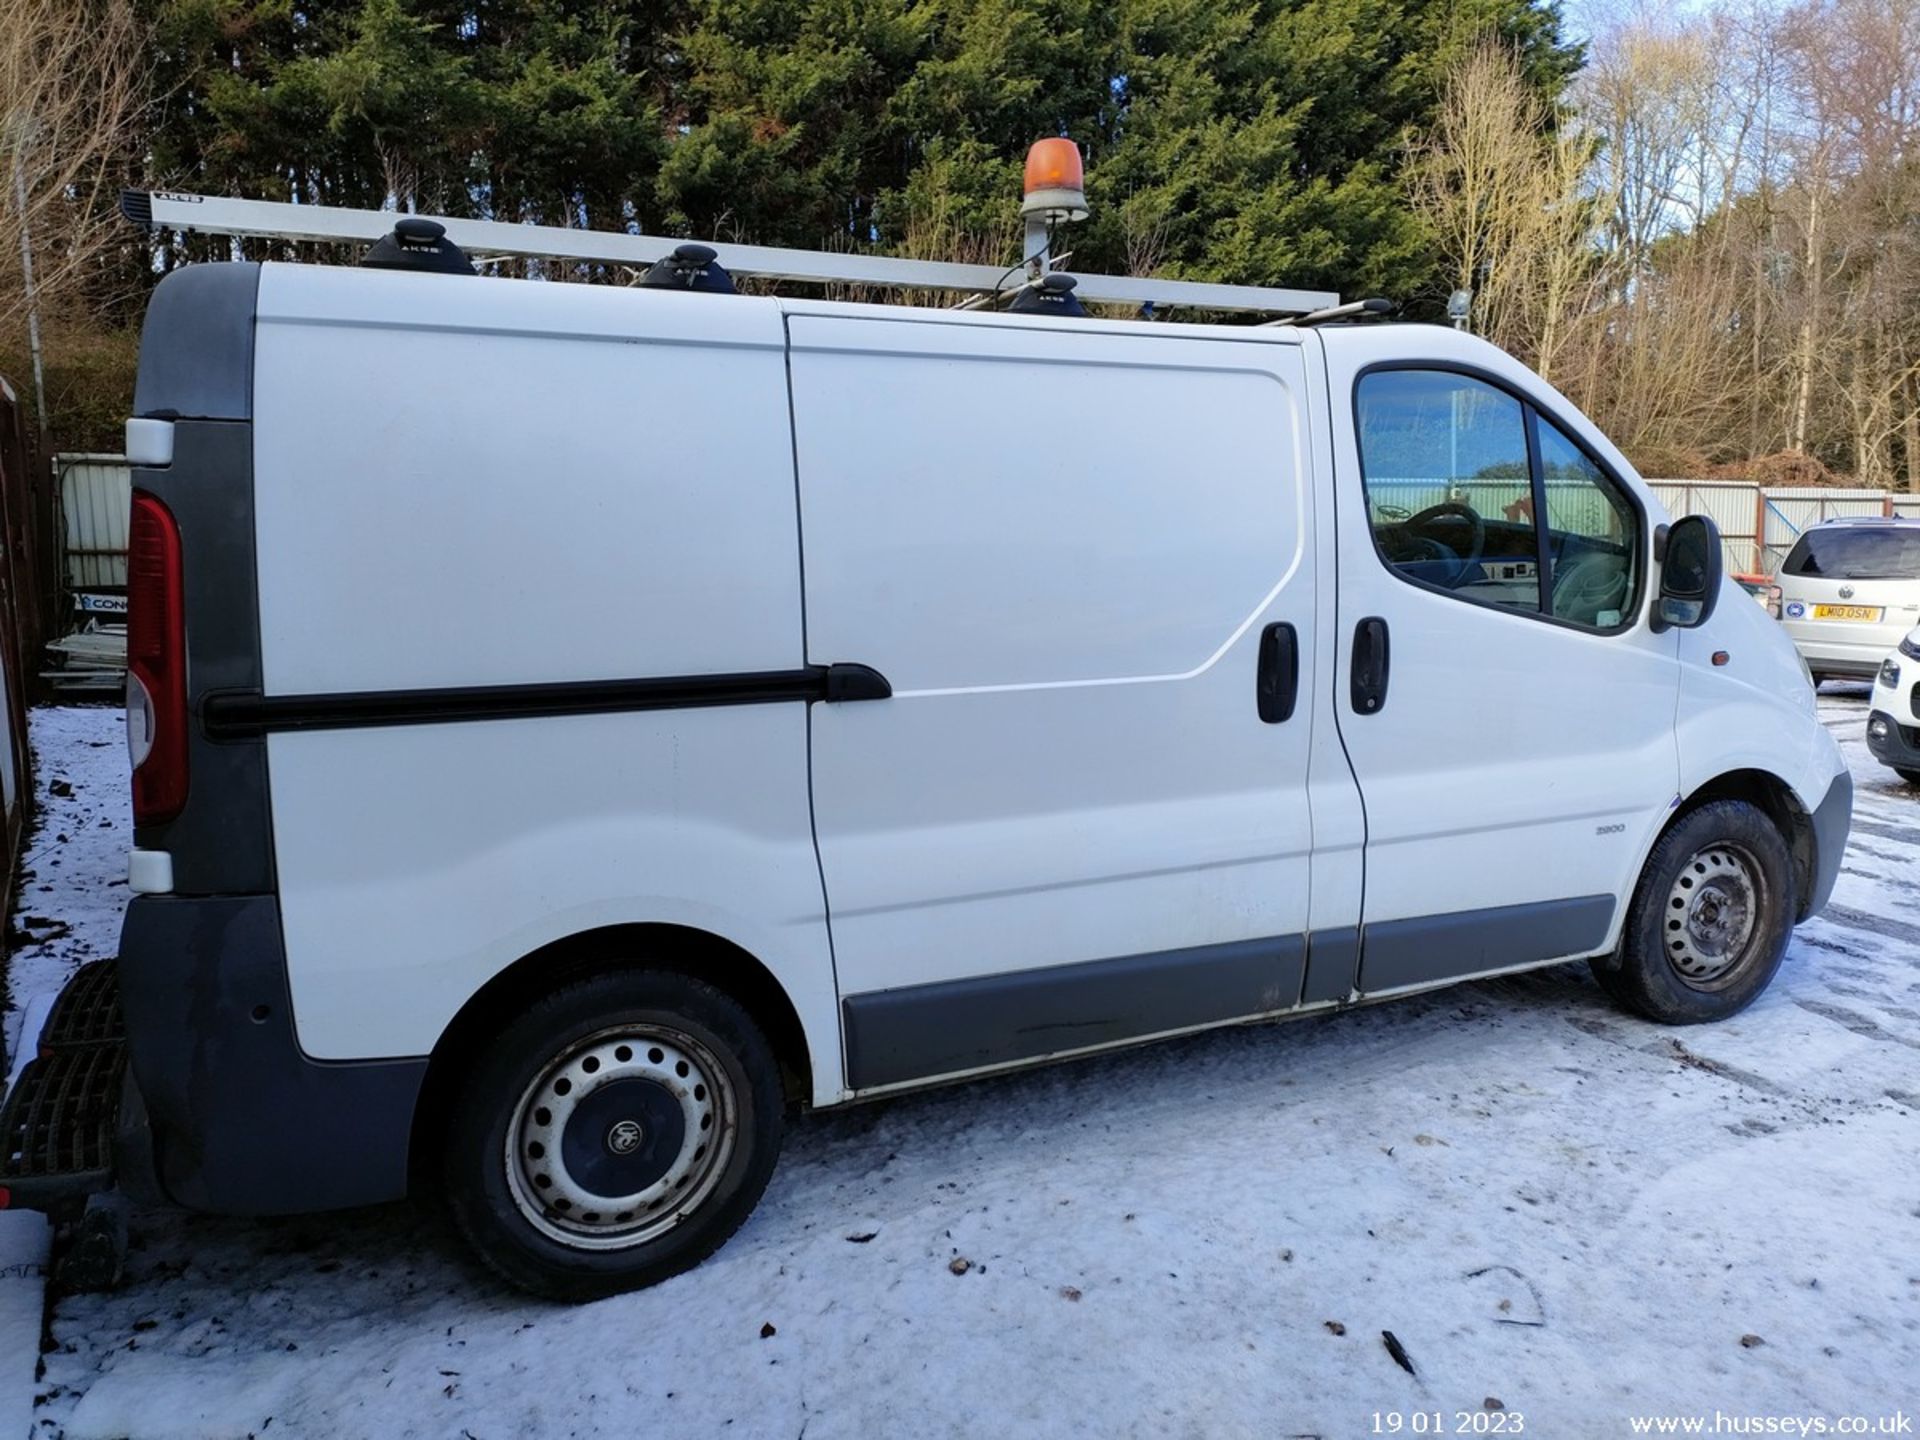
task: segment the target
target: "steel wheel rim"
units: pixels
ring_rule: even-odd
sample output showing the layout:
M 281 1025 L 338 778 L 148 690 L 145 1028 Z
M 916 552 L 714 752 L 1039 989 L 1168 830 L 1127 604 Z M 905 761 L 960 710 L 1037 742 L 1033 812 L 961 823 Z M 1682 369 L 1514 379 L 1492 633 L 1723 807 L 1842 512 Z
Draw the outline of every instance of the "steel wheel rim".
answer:
M 1701 847 L 1686 861 L 1672 884 L 1663 913 L 1662 941 L 1667 960 L 1683 983 L 1698 990 L 1722 990 L 1738 979 L 1757 950 L 1770 897 L 1764 872 L 1751 852 L 1738 844 L 1722 842 Z
M 540 1069 L 522 1092 L 511 1117 L 503 1154 L 510 1193 L 523 1218 L 545 1237 L 573 1249 L 614 1250 L 645 1244 L 670 1232 L 701 1206 L 723 1177 L 737 1144 L 738 1108 L 733 1082 L 714 1054 L 691 1035 L 666 1026 L 630 1025 L 602 1031 L 570 1045 Z

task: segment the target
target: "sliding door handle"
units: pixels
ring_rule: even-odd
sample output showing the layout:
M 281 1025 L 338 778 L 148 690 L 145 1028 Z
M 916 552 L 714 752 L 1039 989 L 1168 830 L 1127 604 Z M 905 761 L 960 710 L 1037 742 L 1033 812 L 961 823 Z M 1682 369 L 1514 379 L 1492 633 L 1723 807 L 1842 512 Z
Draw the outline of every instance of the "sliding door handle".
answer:
M 1264 723 L 1274 724 L 1285 722 L 1294 712 L 1298 692 L 1299 662 L 1297 635 L 1293 624 L 1280 622 L 1267 625 L 1261 633 L 1258 656 L 1256 695 L 1259 716 Z
M 1389 678 L 1389 633 L 1386 621 L 1379 617 L 1368 617 L 1357 622 L 1352 649 L 1351 698 L 1352 708 L 1359 714 L 1374 714 L 1384 706 Z

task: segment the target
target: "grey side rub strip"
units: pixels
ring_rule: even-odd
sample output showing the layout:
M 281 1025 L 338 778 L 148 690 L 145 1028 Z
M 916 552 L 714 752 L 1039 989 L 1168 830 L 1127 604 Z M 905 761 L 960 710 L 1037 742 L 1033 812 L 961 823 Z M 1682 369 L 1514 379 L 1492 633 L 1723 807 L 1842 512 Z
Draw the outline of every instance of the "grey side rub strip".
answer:
M 277 696 L 242 691 L 209 695 L 202 706 L 202 722 L 209 737 L 228 741 L 274 732 L 428 724 L 788 702 L 841 702 L 890 698 L 892 691 L 884 676 L 864 665 L 837 664 L 788 670 L 517 685 Z
M 1591 896 L 1397 920 L 1365 926 L 1361 950 L 1360 990 L 1373 992 L 1438 981 L 1596 951 L 1604 944 L 1616 903 L 1612 895 Z
M 1362 944 L 1351 926 L 1299 936 L 1250 940 L 847 995 L 842 1001 L 848 1085 L 856 1090 L 906 1083 L 1205 1025 L 1259 1017 L 1350 996 L 1357 957 L 1361 992 L 1439 981 L 1594 951 L 1604 943 L 1616 903 L 1612 896 L 1593 896 L 1396 921 L 1367 927 Z
M 1306 973 L 1301 998 L 1302 1005 L 1348 1000 L 1357 986 L 1360 954 L 1360 933 L 1357 925 L 1313 932 L 1309 936 Z
M 844 1001 L 848 1082 L 854 1090 L 892 1084 L 1287 1009 L 1296 1004 L 1306 961 L 1303 936 L 1236 942 L 850 995 Z

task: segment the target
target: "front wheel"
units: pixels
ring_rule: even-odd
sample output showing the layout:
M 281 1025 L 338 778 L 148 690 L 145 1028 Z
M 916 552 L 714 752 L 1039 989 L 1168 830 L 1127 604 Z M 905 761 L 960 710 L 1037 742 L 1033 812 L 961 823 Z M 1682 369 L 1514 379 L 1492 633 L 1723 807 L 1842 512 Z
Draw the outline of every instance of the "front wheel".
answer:
M 777 1159 L 782 1130 L 782 1099 L 777 1066 L 765 1038 L 736 1001 L 697 980 L 668 971 L 599 974 L 569 984 L 537 1002 L 501 1030 L 479 1058 L 452 1113 L 444 1151 L 445 1188 L 454 1222 L 482 1259 L 511 1283 L 551 1299 L 585 1300 L 656 1283 L 700 1263 L 730 1237 L 758 1201 Z
M 1780 965 L 1794 920 L 1796 896 L 1792 858 L 1780 831 L 1763 811 L 1744 801 L 1726 800 L 1705 804 L 1681 817 L 1654 847 L 1630 906 L 1618 956 L 1596 959 L 1592 965 L 1607 994 L 1626 1007 L 1663 1024 L 1690 1024 L 1726 1018 L 1746 1007 L 1765 989 Z

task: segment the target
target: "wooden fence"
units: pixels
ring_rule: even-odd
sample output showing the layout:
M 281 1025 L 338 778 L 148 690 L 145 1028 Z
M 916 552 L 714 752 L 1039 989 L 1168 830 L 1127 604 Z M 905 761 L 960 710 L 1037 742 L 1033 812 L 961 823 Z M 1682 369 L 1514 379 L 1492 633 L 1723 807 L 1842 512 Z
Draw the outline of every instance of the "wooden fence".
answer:
M 37 689 L 37 665 L 59 616 L 61 539 L 49 468 L 37 453 L 24 408 L 12 386 L 0 376 L 0 808 L 0 837 L 4 843 L 4 878 L 0 880 L 0 899 L 10 914 L 19 853 L 32 802 L 32 763 L 26 723 L 26 704 Z

